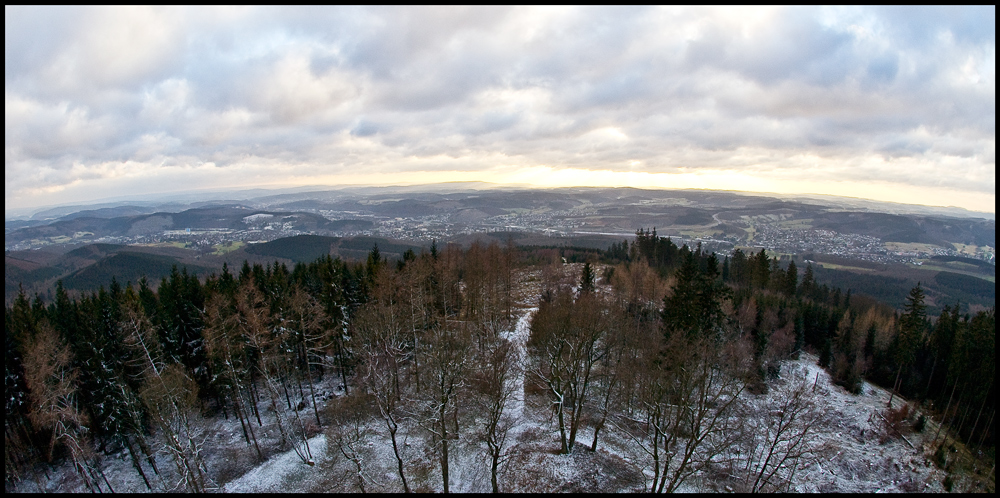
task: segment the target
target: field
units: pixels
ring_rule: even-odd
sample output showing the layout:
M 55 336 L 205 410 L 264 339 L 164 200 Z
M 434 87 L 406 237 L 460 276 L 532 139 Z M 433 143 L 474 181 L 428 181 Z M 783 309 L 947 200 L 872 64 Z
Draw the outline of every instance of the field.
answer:
M 812 228 L 813 219 L 809 218 L 805 219 L 799 219 L 781 221 L 776 224 L 785 229 L 808 229 Z
M 144 246 L 151 247 L 172 247 L 176 248 L 183 249 L 187 248 L 187 243 L 183 242 L 175 241 L 170 242 L 163 242 L 148 244 L 144 244 Z
M 919 243 L 892 242 L 883 242 L 887 250 L 895 252 L 921 252 L 930 253 L 937 249 L 941 248 L 935 244 Z
M 214 250 L 212 254 L 215 255 L 223 255 L 232 252 L 241 248 L 247 245 L 241 241 L 234 242 L 230 241 L 228 242 L 214 245 L 213 248 Z
M 824 262 L 816 262 L 821 267 L 830 269 L 847 270 L 858 271 L 871 272 L 875 270 L 868 268 L 863 268 L 855 266 L 850 266 Z

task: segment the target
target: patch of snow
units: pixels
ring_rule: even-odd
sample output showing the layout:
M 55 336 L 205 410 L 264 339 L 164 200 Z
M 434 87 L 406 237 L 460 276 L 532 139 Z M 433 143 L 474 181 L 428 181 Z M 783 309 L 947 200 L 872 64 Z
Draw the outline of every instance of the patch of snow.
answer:
M 309 444 L 313 458 L 314 465 L 310 466 L 304 463 L 294 451 L 288 451 L 274 457 L 253 469 L 242 476 L 226 484 L 223 488 L 223 492 L 250 493 L 272 493 L 303 489 L 305 484 L 321 472 L 321 464 L 328 460 L 326 437 L 324 433 L 309 439 Z

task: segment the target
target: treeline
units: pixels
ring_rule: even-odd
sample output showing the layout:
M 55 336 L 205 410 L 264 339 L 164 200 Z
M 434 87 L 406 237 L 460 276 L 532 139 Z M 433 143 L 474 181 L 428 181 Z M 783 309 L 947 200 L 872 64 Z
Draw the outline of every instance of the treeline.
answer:
M 909 294 L 901 312 L 863 295 L 852 296 L 851 291 L 816 283 L 811 263 L 801 273 L 792 260 L 783 269 L 777 258 L 768 258 L 764 250 L 748 254 L 738 249 L 723 260 L 720 278 L 731 290 L 732 320 L 755 339 L 759 375 L 773 374 L 772 358 L 765 353 L 771 345 L 779 348 L 792 341 L 794 351 L 808 346 L 818 353 L 821 366 L 828 369 L 836 382 L 852 392 L 861 392 L 861 381 L 865 379 L 917 401 L 952 425 L 957 434 L 969 444 L 994 444 L 993 417 L 995 410 L 995 388 L 992 381 L 995 375 L 995 308 L 961 316 L 959 302 L 947 305 L 938 320 L 928 319 L 923 290 L 919 283 Z M 633 244 L 626 241 L 612 245 L 603 256 L 606 262 L 626 262 L 646 261 L 662 275 L 668 275 L 691 255 L 703 274 L 711 277 L 714 256 L 676 246 L 669 238 L 657 237 L 655 231 L 638 230 Z M 954 274 L 938 273 L 941 279 Z
M 176 269 L 153 291 L 145 280 L 71 298 L 60 284 L 51 303 L 21 295 L 5 310 L 6 476 L 8 484 L 33 475 L 36 463 L 68 460 L 92 491 L 111 487 L 97 464 L 100 455 L 126 449 L 136 472 L 150 487 L 158 453 L 168 455 L 182 490 L 204 491 L 213 487 L 195 420 L 215 413 L 236 417 L 247 452 L 263 460 L 258 434 L 269 416 L 284 448 L 293 448 L 305 464 L 313 463 L 309 428 L 326 427 L 329 448 L 355 467 L 350 480 L 362 491 L 375 487 L 365 467 L 373 464 L 366 438 L 381 437 L 392 447 L 399 491 L 418 490 L 405 441 L 420 441 L 436 461 L 446 493 L 457 440 L 476 442 L 490 471 L 493 491 L 504 490 L 504 465 L 512 459 L 512 430 L 526 408 L 525 394 L 549 397 L 563 453 L 573 452 L 580 433 L 593 434 L 588 448 L 595 451 L 604 432 L 613 430 L 639 447 L 654 472 L 649 491 L 672 491 L 723 451 L 740 460 L 748 490 L 779 490 L 792 478 L 794 458 L 806 450 L 809 422 L 820 415 L 799 390 L 763 417 L 778 416 L 797 437 L 778 441 L 765 424 L 755 430 L 740 423 L 753 408 L 745 393 L 765 391 L 781 360 L 812 348 L 837 382 L 856 393 L 865 377 L 915 399 L 932 400 L 944 418 L 966 441 L 993 444 L 994 310 L 961 317 L 953 307 L 935 323 L 928 320 L 919 285 L 901 314 L 874 300 L 815 283 L 810 265 L 801 274 L 792 261 L 786 268 L 762 251 L 722 258 L 640 229 L 634 242 L 615 243 L 608 251 L 515 248 L 512 243 L 408 250 L 392 263 L 374 246 L 365 261 L 347 262 L 327 256 L 294 267 L 245 264 L 234 274 L 227 267 L 203 280 Z M 517 327 L 519 293 L 532 278 L 542 289 L 538 309 L 525 326 Z M 335 375 L 345 392 L 320 408 L 314 386 L 327 375 Z M 565 279 L 563 260 L 585 262 L 581 274 Z M 377 434 L 366 423 L 378 419 Z M 771 447 L 765 456 L 753 448 Z
M 191 429 L 191 418 L 220 411 L 239 417 L 248 446 L 257 444 L 251 419 L 261 425 L 257 402 L 263 398 L 275 403 L 291 401 L 287 390 L 310 383 L 329 364 L 325 355 L 332 354 L 342 375 L 347 375 L 353 359 L 342 343 L 351 312 L 365 300 L 377 262 L 350 264 L 327 257 L 288 270 L 284 265 L 246 265 L 234 276 L 227 267 L 203 281 L 175 267 L 154 292 L 144 278 L 124 287 L 113 279 L 109 287 L 73 300 L 59 281 L 53 302 L 46 304 L 38 296 L 30 303 L 23 291 L 5 311 L 6 482 L 22 479 L 37 462 L 65 458 L 71 461 L 87 488 L 96 491 L 110 487 L 96 464 L 97 453 L 109 453 L 126 448 L 137 473 L 149 487 L 152 473 L 159 473 L 153 454 L 160 450 L 171 455 L 184 490 L 204 491 L 208 483 L 200 444 Z M 278 420 L 283 440 L 289 444 L 303 444 L 303 420 Z M 151 444 L 150 435 L 159 432 L 167 447 L 158 449 Z

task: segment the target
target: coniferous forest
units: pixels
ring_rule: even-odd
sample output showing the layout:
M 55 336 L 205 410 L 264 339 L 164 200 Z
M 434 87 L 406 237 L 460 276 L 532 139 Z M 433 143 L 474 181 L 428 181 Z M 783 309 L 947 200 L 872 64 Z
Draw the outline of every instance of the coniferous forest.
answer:
M 366 476 L 365 437 L 383 437 L 395 456 L 392 490 L 416 491 L 416 472 L 402 454 L 407 445 L 425 444 L 442 491 L 448 492 L 455 458 L 449 453 L 459 441 L 481 445 L 492 491 L 505 491 L 504 464 L 509 461 L 514 411 L 538 409 L 523 403 L 524 391 L 547 398 L 561 454 L 597 449 L 609 432 L 641 448 L 651 472 L 643 486 L 649 492 L 674 492 L 728 446 L 772 441 L 771 452 L 740 461 L 747 492 L 784 490 L 809 425 L 787 440 L 737 429 L 737 411 L 744 396 L 766 392 L 781 372 L 780 362 L 810 351 L 840 387 L 859 394 L 866 380 L 912 402 L 878 415 L 891 428 L 918 406 L 922 417 L 911 421 L 914 431 L 924 427 L 926 416 L 938 422 L 940 454 L 950 437 L 993 458 L 995 443 L 995 308 L 961 316 L 959 303 L 948 304 L 939 316 L 928 316 L 921 286 L 914 287 L 900 310 L 870 297 L 816 283 L 812 269 L 739 249 L 724 258 L 639 229 L 634 240 L 613 244 L 608 250 L 526 247 L 498 244 L 449 245 L 387 261 L 374 246 L 364 261 L 345 261 L 327 256 L 293 266 L 248 264 L 200 279 L 177 267 L 162 281 L 110 282 L 95 293 L 70 293 L 59 282 L 51 302 L 22 293 L 5 310 L 5 473 L 8 490 L 21 481 L 44 481 L 53 464 L 71 465 L 89 491 L 114 489 L 98 462 L 121 451 L 149 489 L 164 490 L 155 477 L 171 465 L 168 490 L 203 492 L 219 487 L 199 429 L 201 419 L 221 415 L 239 426 L 239 448 L 253 461 L 264 462 L 262 418 L 270 418 L 281 448 L 294 450 L 305 465 L 313 465 L 310 437 L 325 431 L 328 447 L 355 468 L 350 489 L 371 491 L 374 479 Z M 528 316 L 526 347 L 518 348 L 510 338 L 521 316 Z M 559 280 L 555 269 L 569 263 L 584 263 L 571 283 Z M 340 389 L 338 397 L 319 399 L 316 384 L 334 379 Z M 810 413 L 792 397 L 781 415 L 808 417 Z M 526 281 L 537 294 L 524 299 Z

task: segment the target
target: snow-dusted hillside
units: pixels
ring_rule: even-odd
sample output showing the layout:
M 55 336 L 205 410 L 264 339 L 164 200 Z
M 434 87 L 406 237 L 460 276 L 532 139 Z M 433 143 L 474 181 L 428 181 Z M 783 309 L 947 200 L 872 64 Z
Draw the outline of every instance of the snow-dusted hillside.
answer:
M 931 462 L 929 444 L 939 426 L 929 420 L 923 432 L 882 439 L 877 415 L 884 410 L 890 395 L 883 389 L 865 382 L 861 394 L 856 396 L 831 383 L 829 374 L 817 365 L 817 356 L 803 352 L 798 359 L 784 361 L 766 395 L 745 394 L 732 426 L 765 432 L 796 388 L 809 409 L 801 412 L 815 422 L 802 442 L 801 455 L 772 467 L 779 490 L 799 492 L 942 492 L 946 473 Z M 499 480 L 501 492 L 636 492 L 647 490 L 653 474 L 641 449 L 612 424 L 602 433 L 597 452 L 588 450 L 594 436 L 592 426 L 584 422 L 573 454 L 559 454 L 560 441 L 549 398 L 531 387 L 530 372 L 520 371 L 511 381 L 516 391 L 507 408 L 514 419 Z M 293 449 L 280 446 L 274 411 L 263 400 L 259 406 L 263 423 L 257 431 L 265 461 L 257 461 L 256 452 L 245 443 L 238 420 L 220 414 L 198 421 L 210 490 L 229 492 L 348 492 L 360 490 L 357 468 L 330 441 L 324 427 L 316 426 L 312 409 L 296 406 L 293 392 L 292 407 L 278 406 L 287 421 L 296 407 L 307 424 L 308 443 L 313 465 L 306 464 Z M 757 452 L 759 447 L 734 445 L 686 480 L 679 490 L 703 493 L 750 490 L 754 469 L 769 468 L 762 458 L 747 459 L 746 446 Z M 395 457 L 382 420 L 373 416 L 360 429 L 364 435 L 357 447 L 365 491 L 402 492 Z M 411 490 L 442 492 L 441 473 L 435 456 L 428 451 L 427 434 L 411 417 L 401 419 L 400 451 Z M 491 489 L 489 464 L 485 448 L 465 427 L 451 452 L 451 491 L 488 493 Z M 505 336 L 524 357 L 531 316 L 538 310 L 540 273 L 520 275 L 518 318 Z M 24 479 L 13 492 L 86 492 L 78 475 L 67 463 L 53 470 L 36 472 L 36 480 Z M 99 461 L 106 483 L 117 492 L 148 492 L 124 450 Z M 152 491 L 171 491 L 177 489 L 177 474 L 164 450 L 157 457 L 158 476 L 151 476 Z M 316 387 L 320 405 L 344 394 L 338 378 L 329 374 Z M 460 407 L 467 418 L 476 418 L 470 407 Z M 566 275 L 577 275 L 577 268 L 567 268 Z M 906 401 L 896 396 L 893 405 L 900 406 Z

